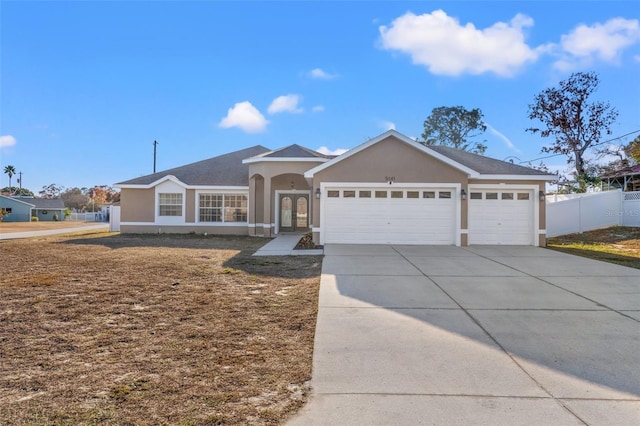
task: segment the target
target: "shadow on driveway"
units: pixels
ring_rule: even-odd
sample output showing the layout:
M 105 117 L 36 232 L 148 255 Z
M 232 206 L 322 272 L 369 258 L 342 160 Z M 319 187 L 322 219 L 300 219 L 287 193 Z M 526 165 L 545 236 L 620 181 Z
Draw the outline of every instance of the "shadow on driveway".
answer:
M 535 247 L 338 246 L 329 244 L 325 249 L 314 360 L 313 384 L 315 399 L 292 424 L 301 424 L 321 405 L 341 404 L 338 395 L 381 395 L 471 398 L 476 405 L 479 398 L 491 398 L 506 417 L 493 417 L 507 422 L 517 404 L 522 404 L 522 414 L 529 424 L 550 420 L 555 424 L 571 424 L 575 421 L 592 424 L 635 423 L 640 414 L 640 271 Z M 440 399 L 422 402 L 433 409 L 452 404 L 446 416 L 471 406 Z M 427 409 L 409 405 L 402 410 L 422 412 Z

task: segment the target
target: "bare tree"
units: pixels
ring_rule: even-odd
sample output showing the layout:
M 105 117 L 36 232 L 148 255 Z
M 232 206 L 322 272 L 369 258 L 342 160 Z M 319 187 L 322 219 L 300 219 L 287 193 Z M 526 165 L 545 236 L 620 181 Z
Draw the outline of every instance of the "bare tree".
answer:
M 555 139 L 551 144 L 542 148 L 542 152 L 549 153 L 563 154 L 567 156 L 567 162 L 575 167 L 575 175 L 579 184 L 578 191 L 585 192 L 586 184 L 594 178 L 588 173 L 589 165 L 585 155 L 591 147 L 601 142 L 601 137 L 603 133 L 607 135 L 611 134 L 611 126 L 616 120 L 618 113 L 608 102 L 596 101 L 590 102 L 589 99 L 599 86 L 599 78 L 597 74 L 592 72 L 584 72 L 573 73 L 567 80 L 560 81 L 559 86 L 546 89 L 534 97 L 534 103 L 529 105 L 529 118 L 540 122 L 542 126 L 529 128 L 525 131 Z

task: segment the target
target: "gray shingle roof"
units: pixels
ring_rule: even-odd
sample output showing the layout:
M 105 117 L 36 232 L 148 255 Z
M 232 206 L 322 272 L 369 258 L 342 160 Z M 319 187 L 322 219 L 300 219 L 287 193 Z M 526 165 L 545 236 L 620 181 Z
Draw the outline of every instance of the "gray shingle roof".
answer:
M 22 201 L 34 205 L 36 209 L 49 209 L 54 210 L 59 209 L 63 209 L 65 208 L 63 199 L 55 199 L 37 198 L 17 197 L 16 200 Z
M 255 158 L 313 158 L 330 159 L 334 156 L 329 156 L 296 144 L 295 144 L 255 156 Z
M 269 152 L 269 149 L 259 145 L 253 147 L 233 152 L 197 162 L 171 169 L 140 177 L 118 183 L 118 185 L 148 185 L 160 179 L 169 175 L 173 175 L 182 182 L 188 185 L 242 186 L 248 186 L 248 165 L 242 163 L 242 160 L 258 155 Z
M 545 172 L 535 169 L 495 159 L 445 146 L 437 146 L 433 145 L 427 147 L 465 166 L 482 174 L 517 175 L 549 175 L 550 173 Z

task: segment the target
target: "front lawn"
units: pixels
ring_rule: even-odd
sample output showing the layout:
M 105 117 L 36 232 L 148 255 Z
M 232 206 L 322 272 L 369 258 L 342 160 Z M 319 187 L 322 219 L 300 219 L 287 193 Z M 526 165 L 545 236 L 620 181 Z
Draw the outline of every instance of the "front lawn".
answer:
M 99 234 L 81 235 L 0 242 L 2 265 L 0 280 L 0 424 L 25 425 L 90 424 L 121 425 L 280 424 L 304 403 L 311 369 L 321 257 L 250 257 L 266 240 L 257 238 Z
M 576 255 L 618 264 L 639 269 L 640 269 L 640 227 L 619 227 L 617 226 L 608 228 L 563 236 L 550 238 L 547 243 L 548 248 Z

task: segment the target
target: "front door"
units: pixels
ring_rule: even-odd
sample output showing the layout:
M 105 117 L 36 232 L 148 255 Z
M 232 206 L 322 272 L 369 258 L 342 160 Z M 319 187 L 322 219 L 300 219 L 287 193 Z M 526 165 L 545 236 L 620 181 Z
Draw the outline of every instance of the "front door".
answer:
M 309 198 L 308 194 L 280 194 L 279 204 L 280 206 L 280 221 L 279 232 L 287 232 L 306 231 L 309 227 Z

